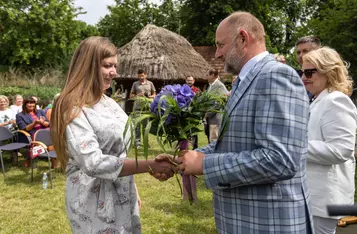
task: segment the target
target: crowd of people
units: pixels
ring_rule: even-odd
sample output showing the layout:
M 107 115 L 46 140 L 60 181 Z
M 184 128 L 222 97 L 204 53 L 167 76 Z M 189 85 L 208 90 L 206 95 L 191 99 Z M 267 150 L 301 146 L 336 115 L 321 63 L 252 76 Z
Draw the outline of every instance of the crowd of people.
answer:
M 35 95 L 24 99 L 21 95 L 16 95 L 13 99 L 13 104 L 11 105 L 8 97 L 0 94 L 0 127 L 5 127 L 12 131 L 18 130 L 23 130 L 29 133 L 32 139 L 34 136 L 36 131 L 40 129 L 44 129 L 49 128 L 50 123 L 49 123 L 51 108 L 41 109 L 38 104 L 38 99 Z M 25 167 L 28 167 L 30 163 L 30 152 L 28 152 L 24 164 Z M 23 135 L 19 135 L 19 141 L 27 141 Z M 52 159 L 51 158 L 52 166 L 54 169 L 56 166 L 56 160 Z M 21 156 L 21 153 L 18 154 Z
M 123 134 L 127 119 L 127 115 L 114 100 L 104 94 L 116 75 L 117 49 L 107 38 L 91 37 L 81 42 L 74 53 L 69 69 L 65 87 L 56 98 L 53 111 L 48 117 L 43 110 L 36 108 L 36 98 L 23 99 L 17 95 L 11 108 L 6 96 L 0 96 L 0 126 L 11 128 L 17 127 L 32 134 L 37 130 L 50 127 L 54 146 L 60 164 L 66 171 L 66 210 L 73 233 L 141 233 L 139 210 L 141 204 L 138 189 L 135 184 L 133 174 L 149 173 L 161 181 L 167 180 L 178 171 L 186 175 L 202 176 L 206 186 L 213 191 L 213 202 L 216 227 L 219 233 L 297 233 L 334 234 L 339 217 L 329 217 L 325 207 L 330 204 L 354 204 L 355 185 L 354 180 L 356 164 L 354 154 L 357 123 L 357 110 L 350 98 L 353 83 L 346 64 L 336 50 L 322 45 L 317 36 L 307 36 L 298 40 L 295 47 L 300 69 L 296 70 L 287 65 L 284 56 L 268 54 L 266 48 L 264 27 L 256 17 L 247 12 L 234 12 L 220 23 L 216 32 L 216 57 L 223 59 L 226 72 L 235 75 L 230 93 L 220 80 L 217 71 L 209 70 L 207 76 L 209 84 L 208 91 L 230 96 L 225 109 L 228 121 L 225 131 L 221 130 L 222 116 L 216 113 L 207 113 L 205 117 L 205 128 L 209 144 L 198 149 L 197 138 L 193 139 L 194 150 L 182 151 L 174 164 L 172 155 L 160 154 L 155 159 L 138 161 L 126 158 L 127 143 L 131 136 Z M 133 83 L 130 93 L 131 98 L 142 96 L 154 98 L 156 94 L 155 86 L 147 78 L 146 72 L 141 69 L 137 72 L 139 80 Z M 192 76 L 186 76 L 186 82 L 196 94 L 201 92 Z M 136 146 L 140 147 L 140 129 L 136 129 Z

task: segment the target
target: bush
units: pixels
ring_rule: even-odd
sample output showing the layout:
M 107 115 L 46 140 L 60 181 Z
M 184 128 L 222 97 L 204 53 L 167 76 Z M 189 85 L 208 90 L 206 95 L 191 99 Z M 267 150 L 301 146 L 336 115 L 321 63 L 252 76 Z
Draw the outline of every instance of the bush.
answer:
M 55 94 L 60 92 L 60 88 L 55 87 L 41 86 L 29 86 L 25 87 L 19 86 L 4 86 L 6 87 L 1 87 L 0 95 L 4 95 L 8 97 L 12 101 L 15 95 L 18 94 L 22 95 L 25 98 L 31 96 L 35 96 L 39 97 L 39 105 L 45 107 L 50 103 L 53 98 Z
M 17 94 L 21 95 L 25 98 L 31 96 L 35 96 L 39 97 L 39 106 L 46 107 L 50 103 L 56 93 L 60 92 L 60 88 L 63 84 L 65 79 L 65 75 L 63 71 L 57 68 L 49 67 L 28 68 L 28 69 L 23 68 L 7 67 L 5 70 L 5 66 L 0 66 L 4 71 L 0 71 L 0 95 L 4 95 L 9 97 L 11 103 L 15 95 Z

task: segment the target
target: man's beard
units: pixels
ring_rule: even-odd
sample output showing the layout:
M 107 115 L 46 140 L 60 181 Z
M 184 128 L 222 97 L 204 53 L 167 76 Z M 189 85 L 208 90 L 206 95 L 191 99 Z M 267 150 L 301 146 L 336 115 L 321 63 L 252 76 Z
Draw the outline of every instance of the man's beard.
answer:
M 236 49 L 233 47 L 232 47 L 227 56 L 225 60 L 224 67 L 225 72 L 238 75 L 240 73 L 242 66 L 243 55 L 239 55 L 236 53 Z

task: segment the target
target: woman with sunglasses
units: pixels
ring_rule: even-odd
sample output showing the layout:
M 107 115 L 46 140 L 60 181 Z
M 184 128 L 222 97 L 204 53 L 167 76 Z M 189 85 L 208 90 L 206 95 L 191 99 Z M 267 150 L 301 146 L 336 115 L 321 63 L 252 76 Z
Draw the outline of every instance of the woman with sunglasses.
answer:
M 304 55 L 302 69 L 303 72 L 302 79 L 307 90 L 315 96 L 315 100 L 310 104 L 310 116 L 308 137 L 307 180 L 310 193 L 312 211 L 314 222 L 315 234 L 335 234 L 338 217 L 329 217 L 326 210 L 326 206 L 330 204 L 353 204 L 355 187 L 354 183 L 355 167 L 355 159 L 354 155 L 357 113 L 355 106 L 349 97 L 352 91 L 352 80 L 349 76 L 346 66 L 337 52 L 330 48 L 325 47 L 312 51 Z
M 36 100 L 32 98 L 28 98 L 23 101 L 22 110 L 22 111 L 17 114 L 16 117 L 16 122 L 20 130 L 23 130 L 27 132 L 33 137 L 36 131 L 40 129 L 48 128 L 49 126 L 49 122 L 43 110 L 38 110 L 36 107 Z M 30 158 L 28 158 L 25 162 L 25 167 L 29 166 L 29 162 Z M 53 160 L 52 161 L 52 167 L 55 164 Z

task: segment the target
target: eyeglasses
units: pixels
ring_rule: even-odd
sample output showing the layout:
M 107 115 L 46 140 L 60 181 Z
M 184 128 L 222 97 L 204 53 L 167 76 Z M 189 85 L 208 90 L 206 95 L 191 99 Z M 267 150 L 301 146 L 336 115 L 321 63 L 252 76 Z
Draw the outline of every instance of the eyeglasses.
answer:
M 318 71 L 315 67 L 314 69 L 306 69 L 303 71 L 303 75 L 304 74 L 306 78 L 311 78 L 313 73 L 317 72 Z

